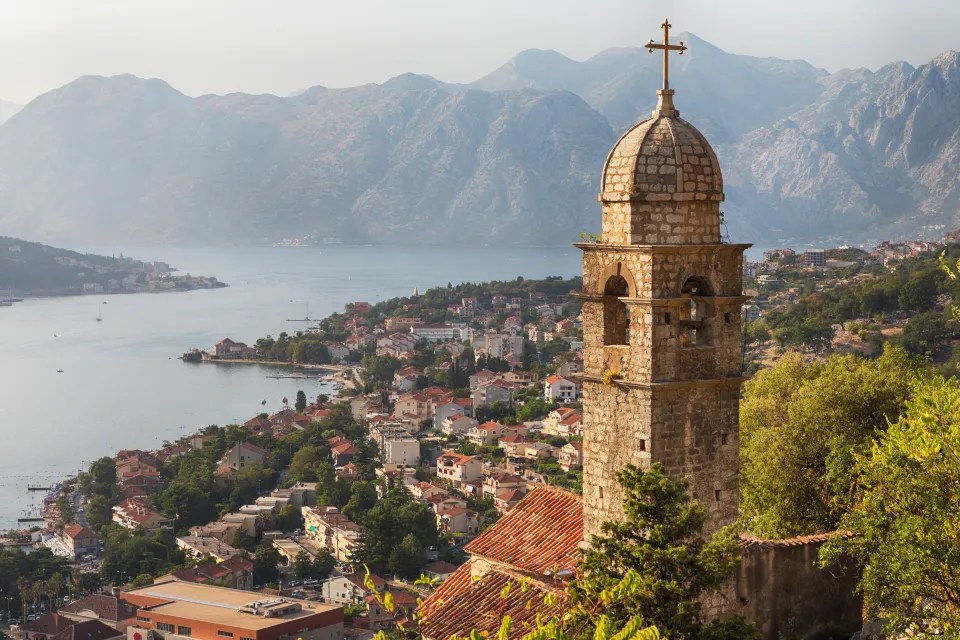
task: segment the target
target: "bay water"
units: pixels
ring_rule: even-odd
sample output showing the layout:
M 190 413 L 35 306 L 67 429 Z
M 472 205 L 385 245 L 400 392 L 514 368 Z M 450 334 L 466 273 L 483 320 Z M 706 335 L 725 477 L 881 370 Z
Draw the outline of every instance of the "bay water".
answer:
M 191 347 L 209 348 L 223 337 L 252 343 L 257 337 L 305 328 L 306 324 L 287 319 L 325 316 L 354 301 L 375 302 L 450 283 L 576 275 L 581 271 L 580 252 L 571 247 L 497 248 L 423 248 L 341 245 L 317 247 L 82 247 L 85 251 L 169 262 L 183 273 L 214 276 L 231 285 L 227 288 L 176 293 L 85 296 L 33 299 L 0 308 L 0 531 L 16 527 L 18 518 L 36 511 L 44 492 L 27 492 L 27 485 L 47 485 L 88 467 L 93 459 L 127 448 L 154 448 L 206 425 L 242 422 L 262 411 L 279 410 L 283 396 L 292 400 L 299 388 L 312 397 L 325 390 L 316 380 L 266 378 L 280 372 L 268 366 L 185 364 L 176 357 Z

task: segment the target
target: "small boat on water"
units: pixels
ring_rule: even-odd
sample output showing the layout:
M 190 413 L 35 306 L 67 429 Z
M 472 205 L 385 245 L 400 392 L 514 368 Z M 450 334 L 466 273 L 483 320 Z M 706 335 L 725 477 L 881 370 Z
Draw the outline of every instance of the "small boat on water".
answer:
M 102 321 L 102 317 L 101 308 L 102 303 L 98 305 L 98 314 L 96 318 L 97 323 Z
M 64 371 L 63 369 L 59 369 L 58 368 L 57 373 L 63 373 Z

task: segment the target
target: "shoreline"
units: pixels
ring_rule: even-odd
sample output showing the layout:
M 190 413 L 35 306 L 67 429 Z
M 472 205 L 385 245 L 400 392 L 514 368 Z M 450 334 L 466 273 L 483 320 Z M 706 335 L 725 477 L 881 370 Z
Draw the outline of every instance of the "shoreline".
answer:
M 262 360 L 258 360 L 239 358 L 229 359 L 219 358 L 215 356 L 206 357 L 198 361 L 184 361 L 188 364 L 241 364 L 296 368 L 311 370 L 326 371 L 338 373 L 343 373 L 355 367 L 348 365 L 318 364 L 308 363 L 296 363 L 284 361 Z M 183 355 L 177 358 L 183 361 Z
M 28 300 L 43 299 L 52 299 L 82 297 L 111 296 L 119 296 L 147 294 L 187 293 L 195 291 L 201 291 L 228 288 L 230 285 L 226 283 L 221 283 L 217 286 L 207 287 L 195 287 L 184 289 L 154 290 L 130 291 L 96 292 L 19 292 L 14 289 L 15 295 L 23 299 L 17 302 L 24 302 Z

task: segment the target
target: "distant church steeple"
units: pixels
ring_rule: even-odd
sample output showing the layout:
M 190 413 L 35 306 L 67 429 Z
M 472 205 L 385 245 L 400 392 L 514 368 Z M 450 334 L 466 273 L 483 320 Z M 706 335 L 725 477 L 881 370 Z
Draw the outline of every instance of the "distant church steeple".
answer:
M 661 461 L 671 476 L 689 475 L 692 495 L 708 509 L 707 530 L 713 531 L 738 517 L 738 410 L 741 376 L 742 259 L 748 245 L 721 243 L 719 207 L 724 198 L 722 176 L 717 157 L 703 134 L 679 116 L 669 84 L 668 56 L 687 47 L 669 43 L 669 21 L 663 21 L 664 43 L 648 43 L 649 50 L 664 50 L 663 83 L 653 115 L 624 133 L 607 157 L 601 180 L 602 233 L 599 242 L 576 244 L 583 252 L 584 383 L 583 388 L 585 537 L 598 533 L 602 521 L 622 519 L 621 492 L 614 474 L 629 462 L 644 468 Z

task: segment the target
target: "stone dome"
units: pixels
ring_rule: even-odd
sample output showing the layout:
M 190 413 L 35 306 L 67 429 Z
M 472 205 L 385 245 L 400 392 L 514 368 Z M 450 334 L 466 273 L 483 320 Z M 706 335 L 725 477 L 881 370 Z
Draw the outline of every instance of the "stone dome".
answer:
M 722 201 L 724 197 L 721 170 L 715 153 L 704 136 L 692 125 L 678 116 L 671 103 L 661 97 L 661 103 L 650 118 L 635 125 L 624 134 L 614 146 L 607 159 L 602 173 L 600 202 L 647 201 L 682 201 L 697 200 Z

